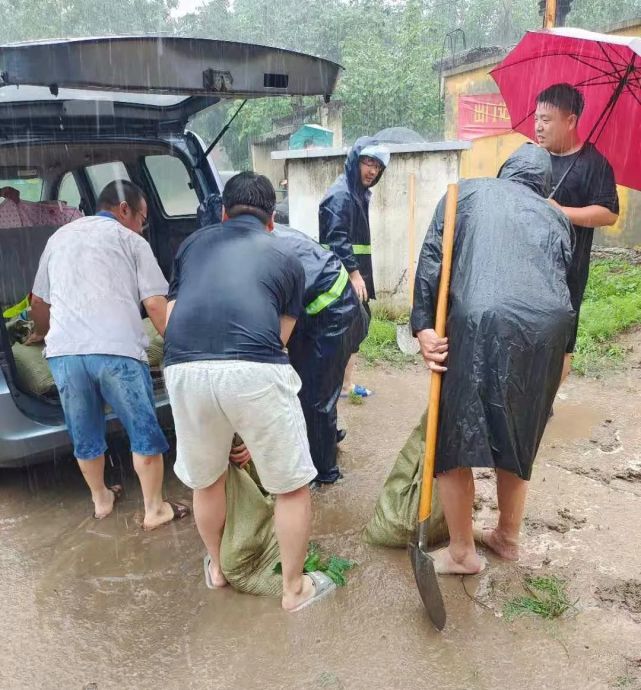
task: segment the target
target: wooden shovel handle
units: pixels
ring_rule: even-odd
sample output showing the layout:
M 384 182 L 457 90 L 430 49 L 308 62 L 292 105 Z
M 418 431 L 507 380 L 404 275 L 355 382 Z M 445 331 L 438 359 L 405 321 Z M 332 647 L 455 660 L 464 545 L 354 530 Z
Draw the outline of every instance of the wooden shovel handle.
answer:
M 440 397 L 442 380 L 442 374 L 438 372 L 431 372 L 429 397 L 427 415 L 425 449 L 419 507 L 418 521 L 423 522 L 429 518 L 431 514 L 433 480 L 436 452 Z M 442 263 L 437 304 L 435 330 L 439 336 L 444 337 L 445 333 L 454 241 L 458 192 L 458 184 L 450 184 L 447 191 L 442 246 Z

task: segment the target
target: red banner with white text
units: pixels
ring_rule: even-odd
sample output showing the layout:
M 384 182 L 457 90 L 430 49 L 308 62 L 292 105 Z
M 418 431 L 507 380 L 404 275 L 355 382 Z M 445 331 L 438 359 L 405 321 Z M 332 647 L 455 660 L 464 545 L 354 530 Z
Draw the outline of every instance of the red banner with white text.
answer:
M 511 132 L 511 120 L 505 102 L 500 94 L 480 94 L 476 95 L 462 95 L 458 97 L 458 139 L 470 140 L 482 137 L 507 133 Z

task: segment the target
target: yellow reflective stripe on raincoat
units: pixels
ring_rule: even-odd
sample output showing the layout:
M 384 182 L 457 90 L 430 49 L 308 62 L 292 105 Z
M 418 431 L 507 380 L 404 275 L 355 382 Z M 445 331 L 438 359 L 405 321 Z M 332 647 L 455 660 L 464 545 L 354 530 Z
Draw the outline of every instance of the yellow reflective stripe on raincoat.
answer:
M 15 305 L 6 309 L 3 313 L 3 318 L 10 319 L 18 316 L 22 312 L 30 307 L 30 297 L 28 294 L 22 301 Z
M 323 293 L 316 298 L 307 306 L 305 310 L 308 315 L 314 316 L 340 298 L 346 286 L 349 279 L 349 274 L 345 268 L 341 265 L 341 269 L 339 276 L 335 282 L 327 292 Z
M 352 245 L 352 250 L 355 255 L 371 255 L 371 245 Z M 327 250 L 330 250 L 330 245 L 325 244 L 321 244 L 322 247 Z

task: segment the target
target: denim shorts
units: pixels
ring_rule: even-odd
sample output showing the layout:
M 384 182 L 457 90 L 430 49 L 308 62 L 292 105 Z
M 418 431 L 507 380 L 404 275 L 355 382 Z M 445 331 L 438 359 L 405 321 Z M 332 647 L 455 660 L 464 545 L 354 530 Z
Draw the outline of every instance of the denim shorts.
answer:
M 160 427 L 156 414 L 152 383 L 149 367 L 146 363 L 132 358 L 119 356 L 93 354 L 52 357 L 47 360 L 59 393 L 67 426 L 73 442 L 75 457 L 80 460 L 93 459 L 103 454 L 107 448 L 105 437 L 106 430 L 105 405 L 109 405 L 124 427 L 129 437 L 132 452 L 145 456 L 157 455 L 166 451 L 169 446 L 167 440 Z

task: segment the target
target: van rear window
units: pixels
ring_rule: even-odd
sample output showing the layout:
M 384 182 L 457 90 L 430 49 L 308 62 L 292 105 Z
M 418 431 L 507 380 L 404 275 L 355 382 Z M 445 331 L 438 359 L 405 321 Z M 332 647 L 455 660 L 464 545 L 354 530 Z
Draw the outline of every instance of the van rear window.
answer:
M 199 201 L 196 192 L 192 189 L 190 177 L 186 167 L 179 158 L 168 155 L 154 155 L 145 157 L 145 164 L 157 193 L 165 214 L 170 217 L 181 216 L 195 216 Z
M 85 168 L 88 177 L 93 191 L 96 198 L 98 197 L 106 185 L 115 180 L 130 180 L 130 177 L 124 164 L 120 161 L 113 161 L 106 163 L 93 165 Z
M 0 179 L 0 189 L 6 187 L 10 187 L 17 190 L 20 194 L 20 198 L 26 201 L 37 202 L 41 201 L 43 188 L 43 180 L 40 178 L 31 178 L 27 179 Z

